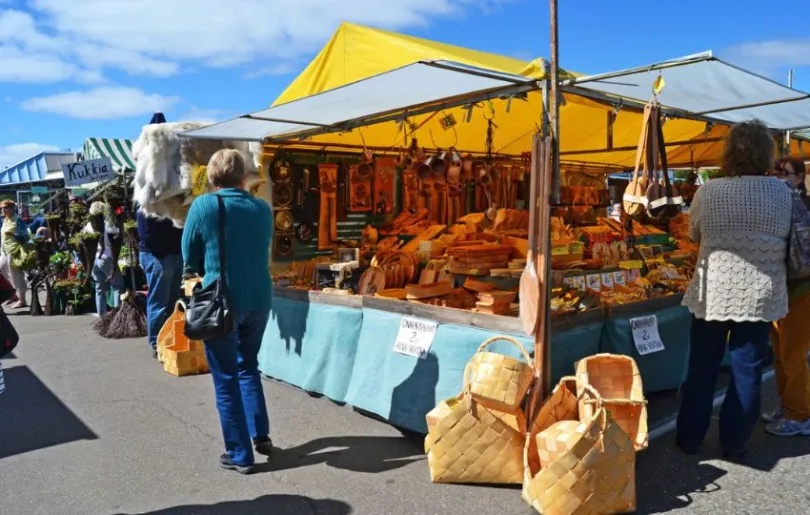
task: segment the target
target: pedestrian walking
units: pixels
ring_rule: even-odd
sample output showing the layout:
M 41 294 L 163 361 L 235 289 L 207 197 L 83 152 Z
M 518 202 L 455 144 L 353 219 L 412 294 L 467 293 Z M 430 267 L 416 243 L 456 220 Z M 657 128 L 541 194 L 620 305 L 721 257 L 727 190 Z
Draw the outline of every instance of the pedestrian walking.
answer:
M 810 279 L 788 281 L 789 309 L 787 316 L 775 324 L 771 337 L 773 343 L 774 361 L 777 387 L 781 403 L 774 409 L 762 414 L 762 418 L 767 424 L 765 430 L 774 436 L 810 436 L 810 368 L 808 368 L 807 358 L 810 351 L 810 325 L 806 322 L 810 313 Z M 782 158 L 777 163 L 774 174 L 798 189 L 806 205 L 810 206 L 810 201 L 805 184 L 806 172 L 804 161 L 797 158 Z
M 184 228 L 182 242 L 183 257 L 187 265 L 204 273 L 203 287 L 213 284 L 224 274 L 228 287 L 228 303 L 233 321 L 233 331 L 225 336 L 204 342 L 206 355 L 213 380 L 226 451 L 220 458 L 220 466 L 246 474 L 254 471 L 254 451 L 268 456 L 272 449 L 269 421 L 258 365 L 258 353 L 271 308 L 271 283 L 269 271 L 269 249 L 272 236 L 272 214 L 267 203 L 250 195 L 245 189 L 245 159 L 236 149 L 219 150 L 210 160 L 207 171 L 209 181 L 218 191 L 197 198 L 191 206 Z M 224 241 L 219 242 L 220 201 L 224 206 Z M 225 271 L 220 269 L 220 245 L 224 252 Z
M 12 309 L 19 309 L 27 306 L 26 297 L 28 287 L 24 272 L 13 265 L 14 259 L 20 256 L 22 251 L 22 246 L 30 240 L 30 233 L 22 219 L 18 217 L 16 203 L 11 200 L 3 200 L 0 204 L 3 214 L 3 222 L 0 237 L 0 273 L 14 286 L 15 294 L 9 301 Z

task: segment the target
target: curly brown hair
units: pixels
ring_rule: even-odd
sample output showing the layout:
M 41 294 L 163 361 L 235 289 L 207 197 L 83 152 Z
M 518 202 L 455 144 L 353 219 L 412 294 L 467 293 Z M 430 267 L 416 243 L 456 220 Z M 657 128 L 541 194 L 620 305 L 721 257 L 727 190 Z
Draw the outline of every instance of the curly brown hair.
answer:
M 757 120 L 735 124 L 727 136 L 722 158 L 722 170 L 725 176 L 755 176 L 764 175 L 770 171 L 774 163 L 775 143 L 767 126 Z

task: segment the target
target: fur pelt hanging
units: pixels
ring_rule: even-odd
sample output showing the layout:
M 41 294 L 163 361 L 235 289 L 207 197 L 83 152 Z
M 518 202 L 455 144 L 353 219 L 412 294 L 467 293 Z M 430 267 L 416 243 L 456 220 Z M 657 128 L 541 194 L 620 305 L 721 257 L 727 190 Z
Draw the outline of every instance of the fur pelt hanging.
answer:
M 208 126 L 211 123 L 191 122 L 180 122 L 176 123 L 152 124 L 144 126 L 138 139 L 133 146 L 133 154 L 136 164 L 133 198 L 147 216 L 171 219 L 178 228 L 183 226 L 192 199 L 191 195 L 194 170 L 199 166 L 206 166 L 215 152 L 226 148 L 235 149 L 243 153 L 246 163 L 249 188 L 263 180 L 258 171 L 258 164 L 261 158 L 261 145 L 240 141 L 194 139 L 183 137 L 181 133 Z

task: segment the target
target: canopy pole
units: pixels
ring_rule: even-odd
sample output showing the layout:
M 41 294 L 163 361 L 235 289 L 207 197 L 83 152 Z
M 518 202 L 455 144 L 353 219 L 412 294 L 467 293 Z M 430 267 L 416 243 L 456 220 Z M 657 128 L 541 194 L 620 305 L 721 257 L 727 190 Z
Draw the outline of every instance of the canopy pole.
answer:
M 791 130 L 787 130 L 785 135 L 786 147 L 786 155 L 790 156 L 791 150 Z M 788 73 L 788 87 L 791 88 L 793 87 L 794 70 L 790 69 Z
M 539 323 L 535 335 L 535 366 L 541 377 L 540 397 L 543 401 L 551 392 L 551 312 L 550 307 L 552 271 L 550 255 L 551 243 L 551 232 L 548 225 L 551 200 L 559 199 L 559 78 L 558 27 L 557 0 L 550 0 L 550 40 L 551 44 L 550 63 L 550 73 L 546 74 L 546 81 L 543 88 L 544 98 L 543 129 L 544 136 L 550 141 L 551 165 L 550 175 L 547 166 L 539 167 L 547 171 L 537 179 L 546 182 L 546 186 L 538 189 L 547 193 L 546 198 L 537 199 L 538 207 L 544 211 L 539 218 L 543 222 L 537 229 L 543 237 L 538 243 L 540 247 L 537 258 L 538 271 L 541 275 L 541 303 L 537 309 L 543 311 L 538 314 Z M 535 168 L 532 173 L 538 173 Z

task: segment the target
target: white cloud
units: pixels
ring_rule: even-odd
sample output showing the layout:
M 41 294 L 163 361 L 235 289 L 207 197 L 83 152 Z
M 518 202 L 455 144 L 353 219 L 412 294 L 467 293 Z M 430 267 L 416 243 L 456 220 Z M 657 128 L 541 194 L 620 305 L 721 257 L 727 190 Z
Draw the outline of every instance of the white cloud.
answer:
M 103 79 L 97 70 L 85 70 L 56 56 L 50 54 L 37 52 L 24 52 L 17 48 L 0 45 L 0 82 L 52 83 L 67 80 L 83 83 L 99 82 Z
M 172 121 L 209 122 L 216 123 L 232 117 L 227 110 L 219 109 L 202 109 L 192 105 L 189 109 L 178 116 L 176 120 L 168 120 Z
M 270 66 L 262 67 L 244 74 L 242 78 L 249 79 L 253 79 L 268 76 L 281 76 L 293 74 L 299 70 L 300 68 L 290 63 L 281 62 Z
M 485 14 L 491 7 L 515 0 L 329 0 L 173 0 L 31 0 L 27 3 L 32 13 L 0 9 L 0 44 L 15 48 L 34 65 L 43 53 L 62 63 L 63 68 L 50 75 L 71 80 L 81 74 L 75 68 L 95 70 L 98 76 L 104 68 L 119 68 L 132 74 L 171 75 L 184 63 L 220 67 L 251 63 L 288 62 L 317 50 L 344 20 L 396 30 L 425 25 L 472 11 Z M 5 80 L 40 81 L 41 72 L 34 74 L 19 71 L 6 74 Z M 288 64 L 260 68 L 253 76 L 280 75 Z
M 734 46 L 720 52 L 721 56 L 740 66 L 767 74 L 771 74 L 779 70 L 787 68 L 796 68 L 810 66 L 810 39 L 784 39 L 745 43 Z
M 51 96 L 28 99 L 22 102 L 21 106 L 24 110 L 39 112 L 48 112 L 81 119 L 113 119 L 149 115 L 156 111 L 163 111 L 180 101 L 177 97 L 154 94 L 148 94 L 136 88 L 122 87 L 103 87 L 85 91 L 74 91 L 56 94 Z
M 8 167 L 16 164 L 22 161 L 42 152 L 49 152 L 60 151 L 59 147 L 51 145 L 36 143 L 22 143 L 18 144 L 13 144 L 4 146 L 0 146 L 0 171 Z

